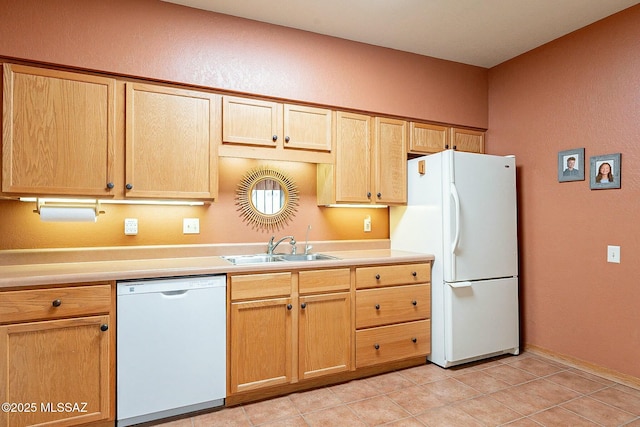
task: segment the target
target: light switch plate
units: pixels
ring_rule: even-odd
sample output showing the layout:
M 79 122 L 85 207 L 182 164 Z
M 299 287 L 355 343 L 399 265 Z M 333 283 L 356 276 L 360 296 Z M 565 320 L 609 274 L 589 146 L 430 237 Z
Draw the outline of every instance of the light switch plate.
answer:
M 613 246 L 609 245 L 608 247 L 607 245 L 607 262 L 612 263 L 620 263 L 620 246 Z

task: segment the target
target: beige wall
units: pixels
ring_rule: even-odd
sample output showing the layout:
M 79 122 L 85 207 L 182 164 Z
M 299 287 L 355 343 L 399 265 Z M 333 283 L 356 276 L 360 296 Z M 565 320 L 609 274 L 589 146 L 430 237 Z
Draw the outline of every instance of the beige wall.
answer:
M 483 128 L 487 127 L 487 69 L 460 64 L 188 8 L 156 0 L 0 0 L 0 57 L 13 58 L 190 85 L 365 111 Z M 220 200 L 207 208 L 163 208 L 108 206 L 96 224 L 42 224 L 32 212 L 34 206 L 0 200 L 0 249 L 55 247 L 248 242 L 265 242 L 271 234 L 253 229 L 240 221 L 233 199 L 240 175 L 252 162 L 229 166 L 229 159 L 222 162 L 220 172 Z M 310 240 L 389 238 L 387 209 L 330 209 L 317 207 L 315 196 L 315 166 L 304 164 L 267 162 L 293 175 L 301 189 L 300 209 L 290 224 L 277 234 L 292 233 L 301 241 L 309 223 L 313 228 Z M 181 235 L 183 217 L 200 217 L 201 235 Z M 123 236 L 123 220 L 127 217 L 139 218 L 139 235 Z M 363 233 L 363 219 L 369 214 L 372 218 L 372 233 Z
M 640 261 L 640 227 L 637 222 L 640 211 L 640 177 L 640 6 L 636 6 L 539 48 L 490 70 L 488 152 L 516 155 L 519 186 L 520 245 L 523 334 L 525 342 L 640 378 Z M 559 183 L 557 177 L 557 152 L 584 146 L 586 157 L 612 153 L 622 153 L 622 188 L 617 190 L 590 190 L 588 175 L 585 181 Z M 607 245 L 621 245 L 621 264 L 606 263 Z

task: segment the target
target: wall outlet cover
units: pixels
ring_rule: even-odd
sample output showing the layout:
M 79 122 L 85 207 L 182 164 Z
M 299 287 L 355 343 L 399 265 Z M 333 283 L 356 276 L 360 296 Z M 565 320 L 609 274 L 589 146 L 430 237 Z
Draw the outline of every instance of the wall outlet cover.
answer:
M 199 218 L 184 218 L 183 221 L 183 234 L 199 234 Z

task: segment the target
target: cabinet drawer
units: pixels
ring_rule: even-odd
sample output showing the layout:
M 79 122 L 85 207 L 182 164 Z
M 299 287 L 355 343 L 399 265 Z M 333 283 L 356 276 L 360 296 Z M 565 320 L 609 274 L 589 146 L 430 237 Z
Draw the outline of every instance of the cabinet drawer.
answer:
M 430 284 L 421 284 L 373 289 L 357 290 L 356 295 L 356 329 L 389 324 L 430 318 Z
M 324 292 L 322 293 L 349 290 L 350 288 L 350 271 L 347 267 L 343 269 L 313 270 L 309 271 L 303 271 L 299 272 L 299 292 L 302 294 Z
M 276 273 L 256 274 L 234 276 L 230 276 L 231 300 L 252 299 L 256 299 L 269 297 L 288 296 L 291 294 L 291 272 Z
M 46 319 L 50 319 L 92 314 L 109 313 L 111 305 L 111 285 L 99 285 L 57 288 L 0 292 L 0 313 L 1 323 L 7 323 Z
M 421 263 L 419 264 L 393 265 L 356 268 L 356 286 L 358 289 L 363 288 L 380 287 L 396 285 L 425 283 L 430 281 L 430 263 Z
M 430 352 L 430 320 L 412 322 L 356 331 L 356 367 L 358 368 L 388 362 L 426 355 Z

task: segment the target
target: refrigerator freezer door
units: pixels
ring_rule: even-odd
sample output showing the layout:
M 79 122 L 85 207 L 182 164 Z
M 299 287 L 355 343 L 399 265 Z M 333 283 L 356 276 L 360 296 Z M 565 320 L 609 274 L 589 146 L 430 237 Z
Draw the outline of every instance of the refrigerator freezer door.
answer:
M 451 282 L 517 276 L 517 232 L 515 170 L 515 159 L 507 157 L 482 155 L 460 152 L 448 151 L 443 153 L 443 166 L 445 179 L 443 183 L 444 245 L 444 281 Z
M 513 278 L 468 282 L 446 283 L 444 287 L 445 347 L 445 355 L 446 363 L 453 364 L 459 361 L 476 358 L 482 356 L 507 352 L 518 353 L 519 349 L 518 306 L 518 278 Z

